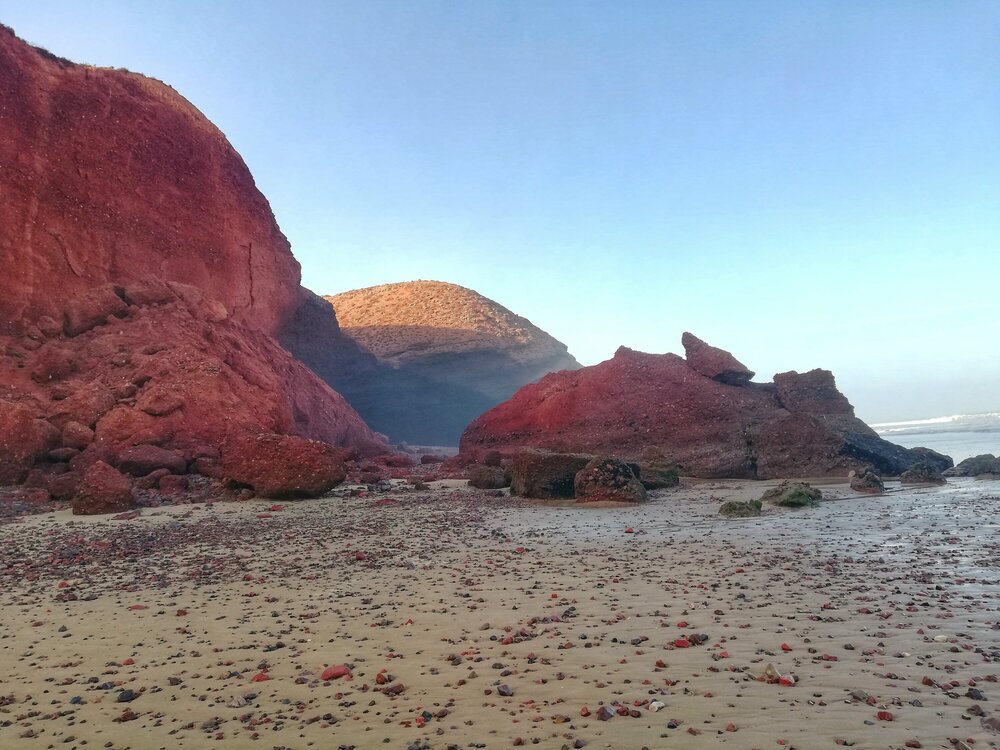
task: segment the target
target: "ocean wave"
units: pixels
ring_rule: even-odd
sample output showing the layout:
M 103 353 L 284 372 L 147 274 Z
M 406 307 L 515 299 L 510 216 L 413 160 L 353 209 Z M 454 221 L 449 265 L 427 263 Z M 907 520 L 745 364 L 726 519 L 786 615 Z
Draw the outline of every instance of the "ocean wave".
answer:
M 990 412 L 978 414 L 965 414 L 945 416 L 923 419 L 876 423 L 869 425 L 880 435 L 925 433 L 930 434 L 945 432 L 1000 432 L 1000 412 Z

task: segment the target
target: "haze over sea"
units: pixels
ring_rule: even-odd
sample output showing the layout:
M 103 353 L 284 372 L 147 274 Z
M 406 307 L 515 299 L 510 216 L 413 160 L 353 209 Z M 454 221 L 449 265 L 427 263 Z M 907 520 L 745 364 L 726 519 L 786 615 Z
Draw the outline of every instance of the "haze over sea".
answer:
M 957 463 L 967 458 L 987 453 L 997 455 L 1000 451 L 1000 412 L 945 416 L 925 419 L 871 424 L 872 428 L 882 437 L 905 447 L 926 447 L 951 456 Z

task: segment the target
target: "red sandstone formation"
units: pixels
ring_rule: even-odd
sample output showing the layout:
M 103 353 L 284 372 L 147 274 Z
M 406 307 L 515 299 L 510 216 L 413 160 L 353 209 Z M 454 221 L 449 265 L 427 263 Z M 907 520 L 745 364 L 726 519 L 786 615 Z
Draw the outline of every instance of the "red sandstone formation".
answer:
M 272 339 L 312 296 L 299 286 L 299 267 L 243 161 L 218 129 L 169 86 L 130 72 L 75 65 L 31 47 L 0 26 L 0 262 L 4 270 L 0 300 L 0 484 L 31 478 L 60 496 L 70 496 L 88 467 L 101 461 L 140 473 L 159 449 L 180 454 L 188 469 L 218 477 L 219 448 L 229 433 L 262 432 L 300 435 L 371 453 L 385 453 L 384 439 L 371 431 L 345 401 Z M 339 345 L 328 336 L 320 346 Z
M 294 436 L 267 434 L 244 434 L 231 435 L 224 444 L 222 452 L 222 470 L 225 477 L 239 483 L 253 487 L 257 494 L 272 498 L 295 498 L 319 496 L 345 480 L 346 474 L 342 453 L 325 443 Z
M 747 383 L 739 373 L 750 373 L 730 355 L 691 337 L 687 340 L 699 354 L 711 349 L 712 367 L 699 355 L 696 367 L 675 354 L 653 355 L 620 348 L 613 358 L 596 366 L 550 374 L 537 383 L 523 387 L 511 399 L 479 417 L 466 429 L 461 442 L 462 453 L 475 456 L 494 449 L 510 454 L 520 448 L 531 447 L 567 452 L 616 455 L 641 464 L 652 449 L 679 463 L 683 473 L 694 476 L 759 478 L 846 475 L 849 470 L 870 467 L 888 474 L 898 474 L 919 460 L 919 455 L 883 440 L 854 415 L 853 408 L 836 387 L 832 374 L 825 370 L 777 375 L 773 384 Z

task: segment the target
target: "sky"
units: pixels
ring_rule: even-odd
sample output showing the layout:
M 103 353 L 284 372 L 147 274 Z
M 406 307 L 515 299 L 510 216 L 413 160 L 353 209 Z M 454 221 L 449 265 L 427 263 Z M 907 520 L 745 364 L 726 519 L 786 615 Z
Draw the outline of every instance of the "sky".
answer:
M 683 330 L 731 351 L 763 379 L 786 370 L 830 369 L 862 418 L 874 422 L 1000 410 L 1000 2 L 906 0 L 601 2 L 381 0 L 303 2 L 0 0 L 0 19 L 22 37 L 74 61 L 132 69 L 171 84 L 221 128 L 248 164 L 302 266 L 303 284 L 321 295 L 411 279 L 438 279 L 474 288 L 554 335 L 585 365 L 609 358 L 620 345 L 651 352 L 679 351 Z

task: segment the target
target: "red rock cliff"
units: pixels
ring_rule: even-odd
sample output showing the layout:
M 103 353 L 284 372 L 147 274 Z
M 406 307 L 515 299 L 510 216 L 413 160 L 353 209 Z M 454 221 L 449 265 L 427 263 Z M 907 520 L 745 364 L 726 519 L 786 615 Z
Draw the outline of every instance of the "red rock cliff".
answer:
M 382 452 L 386 445 L 339 395 L 271 338 L 311 295 L 299 286 L 299 267 L 245 164 L 218 129 L 168 86 L 133 73 L 75 65 L 31 47 L 0 26 L 0 342 L 0 484 L 19 481 L 32 471 L 35 480 L 78 475 L 98 459 L 114 465 L 131 446 L 156 446 L 181 452 L 190 469 L 211 465 L 225 436 L 235 431 L 299 434 L 339 446 Z
M 0 261 L 4 274 L 0 308 L 0 321 L 9 322 L 58 312 L 58 300 L 106 282 L 122 284 L 150 278 L 178 281 L 195 286 L 225 306 L 233 320 L 273 334 L 299 293 L 299 267 L 243 160 L 213 124 L 168 85 L 128 71 L 73 64 L 43 53 L 16 38 L 11 30 L 0 26 Z

